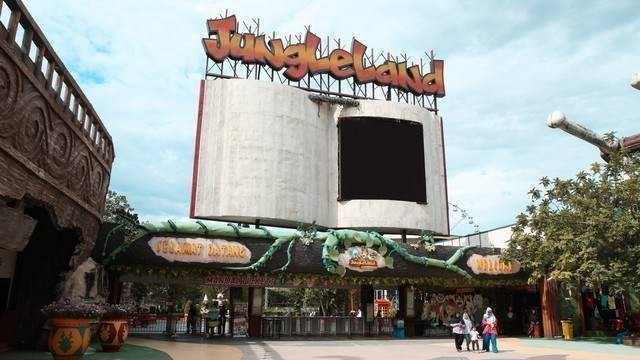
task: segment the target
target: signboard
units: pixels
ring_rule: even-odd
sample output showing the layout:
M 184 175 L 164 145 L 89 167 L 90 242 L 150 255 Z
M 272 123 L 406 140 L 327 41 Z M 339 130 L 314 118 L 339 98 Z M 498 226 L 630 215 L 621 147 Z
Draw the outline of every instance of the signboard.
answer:
M 342 288 L 349 288 L 349 284 L 345 279 L 329 281 L 311 278 L 299 279 L 291 280 L 293 279 L 280 278 L 264 275 L 241 275 L 219 274 L 213 274 L 207 276 L 202 279 L 202 284 L 207 285 L 235 286 L 238 287 L 291 287 L 314 288 L 325 288 L 329 289 Z M 126 279 L 135 279 L 127 275 Z
M 362 246 L 355 246 L 347 249 L 338 256 L 338 264 L 343 266 L 351 270 L 359 272 L 368 272 L 373 271 L 379 268 L 383 268 L 386 266 L 384 258 L 375 250 Z
M 249 263 L 251 258 L 251 251 L 244 245 L 240 243 L 219 239 L 195 238 L 154 237 L 148 243 L 154 254 L 172 262 L 176 261 L 180 262 L 199 263 Z
M 369 303 L 367 304 L 366 305 L 366 309 L 365 318 L 367 322 L 372 322 L 374 319 L 374 305 L 373 303 Z
M 255 64 L 266 65 L 277 71 L 286 68 L 284 75 L 288 80 L 297 81 L 318 74 L 328 74 L 336 80 L 351 78 L 358 84 L 374 83 L 379 86 L 387 86 L 418 95 L 432 95 L 438 97 L 445 96 L 443 74 L 444 62 L 440 60 L 431 60 L 431 72 L 423 74 L 420 65 L 408 66 L 407 61 L 395 61 L 395 58 L 388 56 L 383 63 L 376 65 L 365 62 L 367 47 L 354 38 L 351 47 L 351 51 L 340 48 L 335 49 L 326 56 L 318 58 L 321 39 L 308 30 L 302 42 L 292 43 L 285 47 L 282 39 L 278 38 L 267 39 L 264 35 L 258 35 L 250 32 L 240 33 L 235 15 L 207 21 L 208 34 L 215 38 L 204 38 L 202 42 L 207 56 L 218 64 L 229 58 L 247 64 Z
M 508 263 L 502 263 L 500 260 L 500 255 L 490 255 L 484 256 L 476 254 L 472 254 L 467 261 L 467 264 L 475 274 L 484 274 L 497 275 L 514 274 L 519 272 L 521 265 L 515 261 Z
M 233 310 L 233 333 L 232 331 L 234 337 L 243 337 L 247 336 L 248 322 L 247 323 L 248 311 L 248 303 L 235 303 Z
M 272 287 L 282 285 L 279 280 L 274 277 L 266 276 L 228 275 L 218 274 L 220 275 L 209 275 L 204 280 L 204 285 L 213 285 L 236 286 L 265 287 Z
M 263 293 L 264 289 L 258 288 L 260 289 L 254 289 L 253 292 L 252 304 L 251 315 L 254 316 L 261 316 L 263 307 L 262 308 L 263 302 Z
M 406 290 L 407 299 L 406 302 L 406 316 L 407 318 L 411 318 L 415 317 L 415 292 L 413 288 L 414 287 L 407 287 Z

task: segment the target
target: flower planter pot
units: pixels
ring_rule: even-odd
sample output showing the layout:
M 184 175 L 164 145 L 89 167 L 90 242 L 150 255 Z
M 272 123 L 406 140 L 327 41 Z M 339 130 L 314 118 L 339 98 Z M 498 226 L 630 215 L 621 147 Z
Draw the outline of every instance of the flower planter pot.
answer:
M 129 329 L 129 320 L 128 316 L 124 315 L 112 316 L 114 315 L 105 315 L 101 320 L 99 330 L 98 329 L 99 338 L 103 351 L 108 352 L 117 352 L 126 341 L 128 337 Z
M 54 359 L 67 360 L 80 359 L 89 346 L 91 338 L 90 319 L 84 318 L 50 318 L 51 330 L 48 342 L 49 347 Z

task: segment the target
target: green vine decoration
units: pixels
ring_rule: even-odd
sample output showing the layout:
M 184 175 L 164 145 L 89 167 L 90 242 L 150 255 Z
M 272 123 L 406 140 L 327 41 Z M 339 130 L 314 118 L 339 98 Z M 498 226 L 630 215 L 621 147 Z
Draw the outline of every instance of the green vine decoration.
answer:
M 328 236 L 324 242 L 322 257 L 323 263 L 327 271 L 343 276 L 346 271 L 342 266 L 337 263 L 338 246 L 341 245 L 345 248 L 353 246 L 365 246 L 369 248 L 377 248 L 378 252 L 385 258 L 385 263 L 388 268 L 393 268 L 393 259 L 392 255 L 395 253 L 406 261 L 425 266 L 431 266 L 445 269 L 456 273 L 466 278 L 471 278 L 471 275 L 455 264 L 472 246 L 467 246 L 459 249 L 447 260 L 442 260 L 410 254 L 407 249 L 398 243 L 383 236 L 375 232 L 367 232 L 351 230 L 334 230 L 328 232 Z M 384 255 L 388 249 L 392 249 L 385 257 Z
M 267 250 L 257 261 L 252 264 L 248 266 L 242 267 L 226 267 L 223 269 L 238 270 L 257 270 L 263 267 L 273 256 L 276 253 L 280 250 L 282 246 L 288 243 L 291 244 L 293 243 L 293 239 L 289 238 L 277 238 Z M 284 267 L 282 268 L 286 268 L 290 262 L 288 260 Z
M 455 273 L 467 279 L 471 279 L 471 275 L 455 264 L 474 245 L 460 248 L 448 260 L 443 260 L 413 255 L 402 245 L 375 232 L 370 232 L 351 230 L 329 230 L 325 232 L 320 232 L 316 230 L 314 225 L 306 229 L 300 228 L 296 230 L 282 229 L 275 229 L 268 231 L 262 228 L 249 228 L 239 227 L 232 224 L 223 225 L 219 223 L 202 221 L 168 221 L 153 224 L 147 223 L 139 226 L 128 239 L 104 258 L 103 263 L 108 264 L 135 242 L 148 234 L 161 233 L 174 233 L 213 236 L 263 239 L 272 242 L 263 255 L 250 265 L 239 267 L 226 267 L 225 270 L 240 271 L 259 271 L 287 244 L 287 261 L 283 266 L 271 272 L 283 272 L 287 270 L 292 261 L 292 251 L 297 240 L 307 246 L 317 240 L 323 243 L 321 258 L 322 263 L 327 272 L 343 277 L 346 275 L 346 268 L 338 263 L 338 259 L 341 249 L 347 249 L 353 246 L 363 246 L 374 249 L 384 258 L 386 267 L 393 269 L 394 263 L 394 256 L 400 257 L 406 261 L 424 266 L 441 268 Z M 425 243 L 429 240 L 424 239 Z

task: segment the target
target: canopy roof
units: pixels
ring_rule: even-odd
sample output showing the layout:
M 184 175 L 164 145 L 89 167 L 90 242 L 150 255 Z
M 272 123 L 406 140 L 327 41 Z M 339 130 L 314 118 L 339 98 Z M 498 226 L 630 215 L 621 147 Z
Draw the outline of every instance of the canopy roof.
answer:
M 406 283 L 410 284 L 425 283 L 438 285 L 473 286 L 524 285 L 528 276 L 521 270 L 513 274 L 501 273 L 494 275 L 474 273 L 467 260 L 473 255 L 500 255 L 500 249 L 433 245 L 430 237 L 424 235 L 419 243 L 409 245 L 394 241 L 378 233 L 350 230 L 330 230 L 323 232 L 308 230 L 249 228 L 209 221 L 169 221 L 142 224 L 129 234 L 125 234 L 122 225 L 105 224 L 95 247 L 93 257 L 112 271 L 124 275 L 135 275 L 162 281 L 166 279 L 202 279 L 212 275 L 265 276 L 282 279 L 322 278 L 336 284 L 345 283 Z

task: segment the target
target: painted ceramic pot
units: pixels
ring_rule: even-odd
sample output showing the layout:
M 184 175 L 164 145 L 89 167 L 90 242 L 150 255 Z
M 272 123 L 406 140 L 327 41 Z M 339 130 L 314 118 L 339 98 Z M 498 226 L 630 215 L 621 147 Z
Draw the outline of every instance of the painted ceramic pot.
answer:
M 126 315 L 110 316 L 105 314 L 101 320 L 98 332 L 99 338 L 103 351 L 108 352 L 114 352 L 118 351 L 128 338 L 129 328 L 129 320 Z
M 53 318 L 50 320 L 51 328 L 48 343 L 50 351 L 55 359 L 65 360 L 80 359 L 88 348 L 91 340 L 91 328 L 90 323 L 91 319 L 65 318 Z

